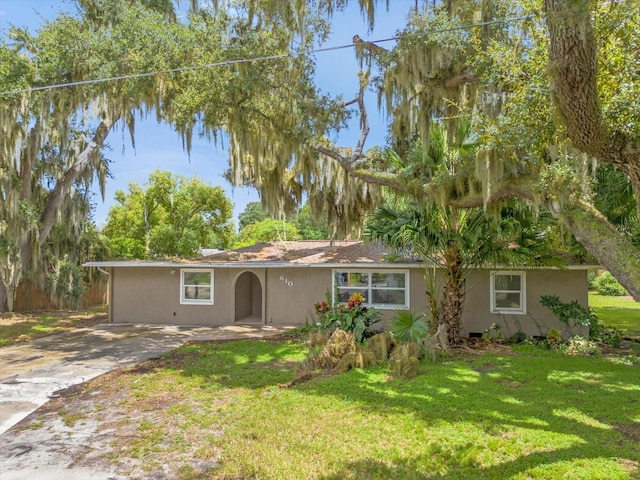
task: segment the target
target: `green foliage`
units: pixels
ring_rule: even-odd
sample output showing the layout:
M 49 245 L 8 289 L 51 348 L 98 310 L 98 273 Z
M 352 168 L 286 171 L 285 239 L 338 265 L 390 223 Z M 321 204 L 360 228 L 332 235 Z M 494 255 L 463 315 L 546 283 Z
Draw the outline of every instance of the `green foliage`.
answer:
M 566 327 L 570 333 L 574 326 L 588 326 L 597 321 L 596 313 L 593 310 L 581 305 L 575 300 L 567 303 L 561 301 L 557 295 L 542 295 L 539 303 L 551 310 Z
M 103 232 L 110 240 L 113 258 L 125 259 L 176 256 L 192 257 L 198 255 L 200 248 L 225 248 L 229 245 L 233 235 L 233 226 L 230 221 L 232 214 L 232 205 L 222 188 L 206 185 L 198 178 L 174 177 L 170 172 L 156 170 L 150 176 L 145 189 L 134 183 L 129 185 L 129 193 L 116 192 L 117 205 L 111 208 Z
M 618 281 L 610 272 L 604 272 L 593 280 L 592 284 L 594 288 L 599 294 L 609 296 L 625 296 L 629 294 L 622 285 Z
M 239 248 L 256 244 L 277 241 L 289 241 L 301 239 L 300 233 L 295 225 L 284 220 L 278 220 L 269 218 L 255 223 L 249 224 L 241 230 L 235 243 L 233 248 Z
M 118 259 L 126 260 L 143 259 L 147 258 L 146 250 L 144 242 L 138 239 L 117 236 L 108 239 L 110 251 L 110 257 Z
M 403 310 L 396 313 L 389 327 L 394 339 L 401 343 L 414 342 L 422 344 L 425 337 L 429 332 L 429 327 L 425 319 L 424 314 L 407 310 Z
M 326 212 L 320 212 L 324 215 L 318 217 L 313 214 L 309 203 L 305 203 L 296 213 L 293 217 L 292 220 L 300 233 L 302 239 L 309 240 L 318 240 L 329 239 L 331 235 L 329 226 L 327 220 Z
M 520 344 L 526 341 L 528 337 L 525 333 L 521 331 L 517 331 L 515 334 L 508 338 L 508 343 L 513 344 Z
M 502 332 L 502 325 L 495 323 L 493 323 L 490 327 L 485 330 L 482 335 L 482 340 L 486 342 L 503 341 L 504 339 L 504 335 Z
M 240 231 L 249 225 L 260 222 L 269 218 L 271 216 L 265 211 L 260 202 L 249 202 L 243 211 L 239 213 L 238 218 L 239 227 Z
M 353 332 L 356 342 L 362 344 L 367 337 L 368 329 L 377 323 L 381 321 L 381 315 L 372 307 L 366 307 L 362 295 L 358 293 L 354 293 L 349 299 L 346 304 L 339 304 L 332 308 L 326 301 L 316 302 L 316 314 L 319 320 L 319 325 L 322 330 L 332 332 L 338 329 L 348 332 Z
M 237 241 L 237 245 L 245 246 L 264 241 L 280 240 L 284 236 L 290 240 L 302 239 L 307 240 L 321 240 L 330 238 L 330 230 L 325 216 L 317 219 L 312 213 L 308 202 L 292 214 L 283 219 L 285 223 L 281 221 L 279 229 L 275 219 L 265 210 L 260 202 L 250 202 L 239 216 L 240 240 Z
M 553 328 L 546 333 L 545 340 L 548 346 L 554 348 L 561 344 L 562 340 L 562 334 L 560 330 Z
M 53 299 L 60 303 L 62 307 L 73 309 L 80 308 L 82 297 L 86 289 L 83 279 L 83 269 L 76 264 L 65 259 L 54 261 L 51 266 L 50 271 L 47 277 L 47 288 Z
M 616 348 L 620 346 L 622 341 L 623 335 L 622 330 L 616 327 L 608 327 L 603 325 L 596 321 L 590 325 L 589 334 L 589 338 L 594 341 Z

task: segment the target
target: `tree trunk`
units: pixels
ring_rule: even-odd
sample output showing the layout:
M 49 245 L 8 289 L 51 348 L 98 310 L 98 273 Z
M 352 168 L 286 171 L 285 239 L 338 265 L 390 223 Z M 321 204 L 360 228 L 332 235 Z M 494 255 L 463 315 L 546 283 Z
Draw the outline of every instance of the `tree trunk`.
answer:
M 440 323 L 445 324 L 447 332 L 448 343 L 451 345 L 458 343 L 460 339 L 461 321 L 463 308 L 464 294 L 460 284 L 456 280 L 447 282 L 444 287 L 443 292 L 440 319 Z
M 0 313 L 12 312 L 12 305 L 9 304 L 13 303 L 9 301 L 7 289 L 4 282 L 0 281 Z
M 609 270 L 612 274 L 627 290 L 636 301 L 640 302 L 640 251 L 609 223 L 605 217 L 593 206 L 585 202 L 581 202 L 576 205 L 556 209 L 552 208 L 554 214 L 574 235 L 579 242 L 598 260 L 599 264 Z
M 443 289 L 439 324 L 440 322 L 446 325 L 448 341 L 450 345 L 459 343 L 464 299 L 463 282 L 463 269 L 462 271 L 463 260 L 458 248 L 454 247 L 448 249 L 444 254 L 446 282 Z
M 99 150 L 103 147 L 105 139 L 110 131 L 113 124 L 116 120 L 103 119 L 96 130 L 94 136 L 79 155 L 77 159 L 57 182 L 49 197 L 47 204 L 40 218 L 40 226 L 37 243 L 41 245 L 45 242 L 56 220 L 58 212 L 63 202 L 66 195 L 68 195 L 73 185 L 78 178 L 89 166 L 95 155 L 99 154 Z M 20 249 L 22 257 L 22 265 L 27 265 L 30 261 L 33 255 L 33 242 L 28 238 L 23 241 Z
M 549 71 L 555 103 L 567 129 L 567 133 L 574 147 L 604 162 L 613 164 L 628 175 L 637 195 L 640 195 L 640 148 L 638 138 L 632 138 L 618 131 L 609 131 L 604 121 L 598 94 L 597 79 L 598 67 L 594 34 L 592 26 L 590 2 L 586 0 L 544 0 L 544 4 L 550 38 L 549 53 Z M 640 217 L 640 201 L 638 201 L 637 210 Z

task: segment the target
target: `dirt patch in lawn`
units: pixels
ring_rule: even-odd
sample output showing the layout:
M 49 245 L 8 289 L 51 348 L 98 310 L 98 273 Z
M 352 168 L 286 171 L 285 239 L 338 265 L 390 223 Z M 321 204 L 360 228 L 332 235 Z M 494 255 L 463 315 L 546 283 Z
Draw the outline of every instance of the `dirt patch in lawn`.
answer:
M 129 478 L 146 479 L 171 478 L 210 478 L 211 471 L 218 465 L 219 452 L 211 446 L 206 437 L 222 435 L 222 429 L 214 428 L 205 432 L 192 432 L 180 422 L 180 414 L 168 414 L 167 410 L 179 406 L 184 409 L 199 409 L 198 404 L 186 405 L 179 395 L 168 390 L 140 400 L 136 394 L 136 380 L 142 375 L 156 371 L 161 360 L 153 360 L 128 368 L 121 368 L 82 384 L 58 391 L 51 400 L 0 437 L 1 449 L 7 452 L 18 452 L 20 456 L 19 468 L 28 469 L 49 468 L 54 461 L 57 468 L 96 472 L 93 480 Z M 47 465 L 40 464 L 44 451 L 48 456 Z M 157 440 L 148 441 L 157 429 Z
M 65 325 L 69 325 L 73 324 L 79 327 L 86 326 L 91 326 L 103 322 L 107 319 L 107 314 L 104 307 L 98 307 L 84 311 L 68 311 L 64 310 L 52 311 L 22 312 L 17 312 L 0 315 L 0 326 L 8 326 L 23 322 L 43 321 L 43 319 L 54 320 L 58 323 Z
M 0 315 L 0 346 L 8 345 L 31 340 L 45 336 L 64 332 L 80 328 L 91 327 L 108 321 L 108 316 L 105 307 L 97 307 L 82 311 L 44 311 L 4 314 Z

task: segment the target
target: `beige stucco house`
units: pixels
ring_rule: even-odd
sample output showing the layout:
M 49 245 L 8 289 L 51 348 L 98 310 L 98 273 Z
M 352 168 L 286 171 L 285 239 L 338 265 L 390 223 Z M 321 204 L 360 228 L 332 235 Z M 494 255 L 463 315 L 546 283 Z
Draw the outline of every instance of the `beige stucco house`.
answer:
M 389 261 L 389 251 L 378 245 L 352 241 L 296 241 L 262 244 L 208 256 L 196 261 L 124 261 L 90 262 L 84 266 L 101 268 L 109 273 L 110 300 L 109 317 L 111 322 L 183 325 L 227 325 L 235 323 L 303 325 L 313 319 L 314 303 L 325 299 L 327 294 L 339 302 L 345 301 L 353 292 L 360 292 L 368 303 L 380 311 L 386 324 L 398 310 L 426 311 L 427 307 L 423 275 L 424 265 L 416 259 Z M 584 306 L 588 305 L 587 266 L 574 266 L 566 268 L 478 269 L 471 272 L 467 278 L 462 334 L 466 336 L 479 336 L 494 323 L 502 326 L 502 333 L 507 337 L 519 331 L 532 335 L 544 335 L 551 328 L 563 328 L 551 312 L 540 304 L 540 296 L 553 294 L 566 302 L 576 300 Z M 584 329 L 574 329 L 574 333 L 587 334 Z

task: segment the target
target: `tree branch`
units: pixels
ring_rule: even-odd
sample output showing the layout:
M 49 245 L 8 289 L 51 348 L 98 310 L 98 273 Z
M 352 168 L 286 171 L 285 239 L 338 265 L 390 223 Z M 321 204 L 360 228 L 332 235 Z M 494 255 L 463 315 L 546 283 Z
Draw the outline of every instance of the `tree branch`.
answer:
M 640 193 L 640 149 L 638 139 L 631 139 L 619 133 L 614 135 L 608 129 L 604 121 L 598 94 L 597 81 L 598 62 L 590 9 L 588 0 L 544 0 L 544 5 L 550 38 L 549 51 L 549 70 L 555 102 L 562 117 L 572 144 L 578 149 L 607 163 L 615 165 L 628 175 L 637 193 Z M 637 208 L 640 215 L 640 201 Z
M 41 245 L 45 241 L 55 222 L 57 213 L 61 206 L 64 199 L 77 179 L 88 167 L 94 155 L 98 154 L 113 124 L 116 120 L 107 119 L 103 119 L 99 125 L 92 139 L 87 144 L 76 160 L 72 165 L 57 182 L 53 190 L 50 195 L 49 200 L 41 217 L 40 222 L 41 227 L 39 232 L 38 241 Z

